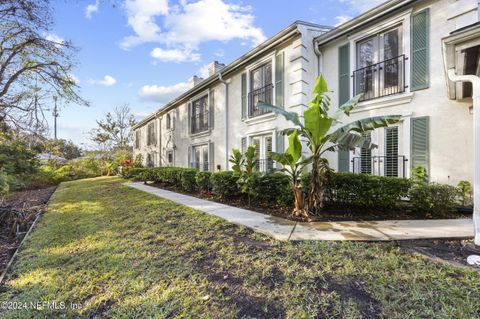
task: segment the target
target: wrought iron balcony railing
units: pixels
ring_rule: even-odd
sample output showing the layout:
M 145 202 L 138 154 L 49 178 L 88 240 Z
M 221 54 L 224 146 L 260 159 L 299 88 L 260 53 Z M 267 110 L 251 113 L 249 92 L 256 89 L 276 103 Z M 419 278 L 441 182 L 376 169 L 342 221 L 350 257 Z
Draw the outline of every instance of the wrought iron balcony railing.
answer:
M 352 159 L 353 169 L 353 173 L 362 173 L 375 175 L 379 176 L 396 177 L 401 177 L 405 178 L 406 176 L 405 170 L 408 159 L 403 155 L 398 155 L 394 156 L 379 156 L 355 157 Z
M 190 164 L 190 168 L 195 168 L 201 171 L 210 171 L 210 166 L 209 162 L 191 162 Z
M 271 104 L 273 100 L 273 85 L 269 84 L 261 88 L 254 90 L 248 94 L 248 117 L 254 117 L 268 113 L 271 112 L 259 107 L 259 102 L 263 102 Z
M 255 169 L 259 172 L 269 172 L 273 170 L 274 168 L 274 161 L 271 159 L 260 159 L 258 160 L 257 160 Z
M 361 68 L 353 72 L 353 82 L 354 96 L 363 93 L 361 101 L 387 96 L 404 92 L 406 87 L 405 84 L 405 62 L 408 58 L 401 54 L 400 56 Z

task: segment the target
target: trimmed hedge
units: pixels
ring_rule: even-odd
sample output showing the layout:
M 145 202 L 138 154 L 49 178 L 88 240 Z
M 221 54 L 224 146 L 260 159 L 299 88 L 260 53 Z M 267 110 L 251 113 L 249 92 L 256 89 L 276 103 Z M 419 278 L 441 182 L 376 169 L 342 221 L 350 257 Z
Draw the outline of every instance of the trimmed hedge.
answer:
M 389 211 L 401 208 L 405 205 L 405 199 L 410 199 L 410 204 L 412 209 L 428 213 L 435 213 L 452 212 L 458 207 L 457 202 L 458 190 L 452 186 L 436 184 L 435 183 L 422 185 L 415 183 L 408 179 L 389 177 L 374 176 L 365 174 L 343 173 L 332 173 L 329 178 L 325 192 L 325 204 L 331 208 L 385 211 Z M 239 175 L 232 171 L 212 172 L 202 172 L 190 168 L 162 167 L 160 168 L 134 168 L 129 172 L 129 176 L 134 176 L 138 179 L 175 187 L 187 192 L 211 192 L 213 196 L 223 200 L 248 196 L 242 193 L 238 183 Z M 293 196 L 289 183 L 289 178 L 281 173 L 276 172 L 272 173 L 252 175 L 252 199 L 260 202 L 276 204 L 290 208 L 293 204 Z M 305 173 L 301 178 L 304 194 L 308 194 L 311 173 Z
M 212 194 L 217 197 L 221 199 L 226 199 L 240 196 L 241 192 L 237 182 L 239 178 L 237 174 L 232 171 L 223 171 L 221 172 L 216 172 L 211 174 L 210 181 L 212 189 Z
M 144 172 L 144 171 L 148 169 L 146 168 L 132 167 L 127 170 L 123 171 L 122 169 L 122 177 L 127 178 L 132 178 L 137 179 L 135 178 L 140 178 L 140 174 Z
M 365 174 L 345 173 L 332 173 L 328 180 L 325 195 L 326 204 L 331 206 L 343 208 L 358 208 L 370 210 L 371 209 L 393 209 L 397 208 L 402 199 L 407 197 L 411 185 L 411 181 L 406 179 L 391 177 L 374 176 Z M 309 193 L 308 192 L 311 174 L 307 173 L 302 176 L 302 183 L 305 194 Z

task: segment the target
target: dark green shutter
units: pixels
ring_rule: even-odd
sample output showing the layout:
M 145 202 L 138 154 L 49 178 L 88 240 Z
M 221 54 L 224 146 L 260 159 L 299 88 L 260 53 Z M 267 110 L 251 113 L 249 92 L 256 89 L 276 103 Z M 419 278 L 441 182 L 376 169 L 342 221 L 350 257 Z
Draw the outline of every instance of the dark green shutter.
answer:
M 339 89 L 338 91 L 339 105 L 342 105 L 347 102 L 350 98 L 350 68 L 349 64 L 350 60 L 349 53 L 349 44 L 347 44 L 338 48 L 339 52 Z
M 247 74 L 245 73 L 244 72 L 241 76 L 241 109 L 242 119 L 246 118 L 247 102 Z
M 212 129 L 214 128 L 214 113 L 215 108 L 214 101 L 214 92 L 216 92 L 212 89 L 209 93 L 209 128 Z
M 276 54 L 275 63 L 275 105 L 279 107 L 284 107 L 284 52 L 282 52 L 277 55 Z
M 282 132 L 278 131 L 276 133 L 276 152 L 278 153 L 282 153 L 285 151 L 285 147 L 284 143 L 285 137 L 280 133 Z
M 193 113 L 192 108 L 192 103 L 190 102 L 187 103 L 188 113 L 188 131 L 191 133 L 193 133 L 192 128 L 192 117 Z
M 242 137 L 241 140 L 241 152 L 242 154 L 245 153 L 245 152 L 247 148 L 247 139 L 246 137 Z
M 213 173 L 215 171 L 214 160 L 214 144 L 215 143 L 211 142 L 209 144 L 209 161 L 210 169 Z
M 189 146 L 188 149 L 188 156 L 187 167 L 191 168 L 193 167 L 192 162 L 193 162 L 192 159 L 192 146 Z
M 411 167 L 414 168 L 419 166 L 424 167 L 428 174 L 429 172 L 429 117 L 428 116 L 424 117 L 411 118 Z
M 349 172 L 350 168 L 350 152 L 348 151 L 338 151 L 338 171 L 341 172 Z
M 429 86 L 429 10 L 428 8 L 420 12 L 413 14 L 411 20 L 411 86 L 410 90 L 413 91 L 428 88 Z

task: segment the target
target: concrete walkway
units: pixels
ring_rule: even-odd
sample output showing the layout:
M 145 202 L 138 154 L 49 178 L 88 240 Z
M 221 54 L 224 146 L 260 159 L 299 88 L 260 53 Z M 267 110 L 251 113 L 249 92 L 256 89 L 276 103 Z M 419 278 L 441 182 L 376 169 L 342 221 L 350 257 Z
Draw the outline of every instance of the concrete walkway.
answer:
M 282 241 L 315 240 L 340 240 L 363 241 L 376 241 L 439 238 L 463 239 L 473 237 L 473 223 L 471 219 L 427 220 L 407 220 L 332 222 L 297 222 L 252 211 L 169 191 L 140 183 L 126 183 L 126 185 L 146 192 L 224 219 L 235 224 L 245 226 L 254 230 Z

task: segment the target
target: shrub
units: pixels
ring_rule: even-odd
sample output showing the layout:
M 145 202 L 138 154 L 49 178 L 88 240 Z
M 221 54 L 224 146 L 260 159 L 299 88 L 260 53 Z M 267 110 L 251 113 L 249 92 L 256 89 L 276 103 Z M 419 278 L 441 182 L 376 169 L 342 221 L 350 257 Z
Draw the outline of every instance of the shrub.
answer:
M 211 181 L 212 191 L 213 195 L 223 200 L 229 198 L 236 197 L 240 195 L 240 190 L 237 184 L 238 174 L 236 174 L 232 171 L 225 171 L 221 172 L 216 172 L 211 174 L 210 183 Z
M 276 172 L 277 173 L 269 173 L 261 175 L 255 175 L 253 182 L 253 199 L 261 201 L 275 203 L 279 204 L 283 206 L 291 206 L 293 202 L 293 194 L 289 184 L 289 177 L 284 174 Z
M 183 190 L 187 192 L 191 192 L 195 190 L 197 187 L 196 178 L 197 170 L 195 169 L 189 168 L 191 169 L 183 169 L 181 172 L 181 185 Z
M 458 189 L 453 186 L 435 183 L 428 184 L 419 184 L 413 185 L 409 192 L 409 196 L 412 209 L 428 214 L 441 214 L 454 212 L 458 209 L 458 205 L 456 201 L 458 194 Z
M 148 169 L 145 168 L 133 167 L 123 172 L 122 170 L 122 177 L 126 178 L 141 179 L 140 177 L 141 173 Z
M 8 178 L 7 174 L 1 171 L 0 172 L 0 196 L 2 196 L 8 193 L 9 191 L 9 187 Z
M 462 206 L 472 205 L 472 186 L 470 182 L 463 180 L 459 182 L 457 186 L 461 200 Z
M 401 178 L 376 176 L 364 174 L 344 173 L 331 173 L 326 187 L 325 198 L 326 204 L 334 207 L 351 208 L 360 208 L 369 210 L 374 209 L 388 209 L 397 208 L 401 199 L 407 197 L 409 189 L 411 184 L 410 180 Z M 301 177 L 304 193 L 308 193 L 308 188 L 311 174 L 307 173 Z
M 206 192 L 211 188 L 210 183 L 210 179 L 212 174 L 211 172 L 203 171 L 198 171 L 195 176 L 196 183 L 198 188 L 201 192 Z

